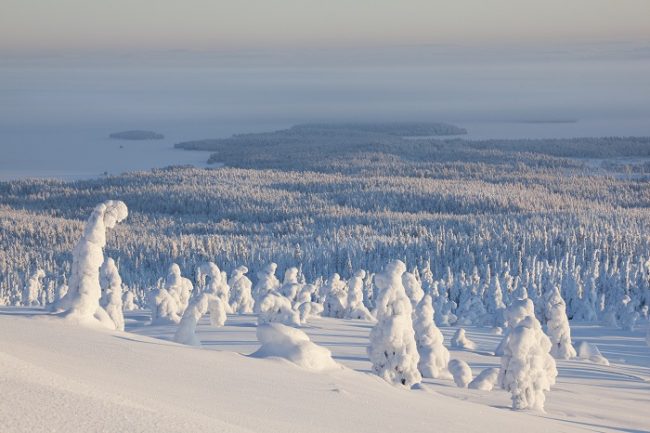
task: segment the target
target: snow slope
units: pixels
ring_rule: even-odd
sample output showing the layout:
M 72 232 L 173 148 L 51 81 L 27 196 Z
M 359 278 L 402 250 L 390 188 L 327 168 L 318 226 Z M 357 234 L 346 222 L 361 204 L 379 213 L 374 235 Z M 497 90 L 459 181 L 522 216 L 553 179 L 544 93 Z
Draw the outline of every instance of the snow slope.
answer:
M 225 328 L 212 328 L 205 317 L 199 325 L 199 336 L 205 348 L 198 349 L 165 341 L 173 336 L 174 326 L 141 326 L 142 312 L 127 317 L 127 328 L 150 336 L 114 331 L 98 331 L 73 326 L 53 317 L 25 314 L 41 312 L 27 309 L 3 309 L 0 314 L 0 430 L 4 432 L 80 431 L 197 432 L 360 432 L 405 431 L 483 432 L 487 431 L 566 432 L 591 430 L 606 431 L 644 431 L 649 426 L 641 417 L 650 402 L 650 386 L 647 382 L 649 367 L 605 367 L 573 360 L 580 371 L 563 379 L 564 368 L 561 361 L 558 388 L 548 396 L 547 414 L 513 412 L 503 408 L 509 402 L 507 393 L 458 390 L 451 382 L 428 380 L 424 389 L 408 391 L 393 387 L 367 372 L 370 365 L 365 354 L 369 325 L 357 320 L 319 319 L 304 329 L 315 342 L 332 350 L 335 360 L 353 368 L 315 373 L 278 359 L 261 359 L 245 356 L 259 347 L 255 335 L 254 316 L 230 316 Z M 612 418 L 617 406 L 600 414 L 601 419 L 582 413 L 581 408 L 598 400 L 598 396 L 589 393 L 595 389 L 608 396 L 603 403 L 617 402 L 618 391 L 629 396 L 619 404 L 626 409 L 618 419 Z M 498 363 L 498 358 L 474 353 L 452 351 L 452 358 L 462 354 L 475 369 Z M 640 360 L 648 362 L 648 351 L 638 351 L 635 334 L 634 347 Z M 488 341 L 467 330 L 483 350 Z M 615 365 L 608 347 L 600 347 Z

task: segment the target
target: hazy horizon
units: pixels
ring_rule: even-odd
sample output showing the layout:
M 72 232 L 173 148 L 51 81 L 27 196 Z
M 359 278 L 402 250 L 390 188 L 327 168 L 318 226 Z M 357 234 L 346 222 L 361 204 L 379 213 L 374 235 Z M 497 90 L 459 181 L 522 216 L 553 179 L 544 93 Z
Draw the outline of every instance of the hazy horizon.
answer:
M 134 1 L 89 2 L 82 0 L 61 0 L 54 3 L 38 0 L 5 0 L 0 17 L 0 51 L 56 52 L 98 50 L 122 50 L 180 49 L 195 50 L 224 49 L 249 49 L 369 46 L 381 46 L 398 44 L 506 44 L 515 42 L 521 44 L 577 42 L 628 41 L 636 42 L 650 40 L 650 27 L 646 23 L 650 12 L 650 2 L 643 0 L 548 0 L 544 2 L 513 0 L 461 0 L 453 2 L 366 0 L 354 1 L 274 0 L 218 1 L 191 0 L 184 2 L 144 0 Z

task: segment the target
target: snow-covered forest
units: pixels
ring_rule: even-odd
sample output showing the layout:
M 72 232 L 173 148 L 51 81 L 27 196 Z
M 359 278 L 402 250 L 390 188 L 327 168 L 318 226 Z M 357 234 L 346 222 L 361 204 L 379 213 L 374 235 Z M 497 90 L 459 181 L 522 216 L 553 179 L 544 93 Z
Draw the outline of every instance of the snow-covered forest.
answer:
M 193 277 L 197 265 L 212 260 L 230 275 L 239 265 L 247 266 L 254 282 L 258 271 L 272 261 L 278 264 L 278 275 L 295 266 L 302 282 L 321 282 L 336 273 L 347 279 L 360 269 L 368 270 L 367 281 L 391 259 L 403 260 L 410 271 L 417 270 L 426 288 L 438 287 L 461 313 L 471 292 L 483 298 L 489 287 L 500 284 L 506 301 L 524 287 L 535 300 L 557 285 L 567 302 L 569 316 L 605 312 L 629 296 L 637 313 L 646 316 L 649 299 L 650 244 L 648 204 L 650 200 L 647 176 L 603 165 L 596 168 L 582 160 L 530 152 L 545 145 L 546 140 L 528 140 L 485 150 L 482 142 L 456 148 L 453 142 L 402 140 L 403 154 L 398 146 L 392 150 L 333 152 L 329 158 L 314 155 L 310 170 L 298 168 L 297 161 L 278 150 L 268 165 L 275 166 L 280 159 L 292 168 L 268 169 L 263 161 L 258 169 L 222 167 L 211 169 L 176 167 L 86 181 L 26 180 L 0 183 L 0 246 L 0 298 L 4 304 L 21 304 L 15 288 L 24 286 L 35 271 L 44 270 L 43 285 L 50 300 L 53 288 L 70 276 L 71 252 L 85 218 L 96 203 L 108 199 L 122 199 L 130 208 L 129 223 L 108 234 L 107 255 L 115 259 L 125 284 L 135 293 L 136 303 L 142 304 L 151 288 L 159 287 L 169 265 L 176 262 L 184 274 Z M 579 139 L 571 144 L 587 156 L 604 141 L 615 155 L 644 157 L 646 139 Z M 266 158 L 271 155 L 263 141 L 242 154 Z M 335 132 L 331 146 L 345 147 L 338 140 L 348 129 Z

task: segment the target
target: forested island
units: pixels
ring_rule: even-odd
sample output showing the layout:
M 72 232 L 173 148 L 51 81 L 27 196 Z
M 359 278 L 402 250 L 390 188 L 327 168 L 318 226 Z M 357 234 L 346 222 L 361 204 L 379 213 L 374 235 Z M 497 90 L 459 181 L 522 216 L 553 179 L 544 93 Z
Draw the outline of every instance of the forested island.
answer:
M 146 140 L 157 140 L 164 139 L 164 135 L 153 131 L 143 130 L 129 130 L 125 131 L 117 132 L 109 134 L 109 138 L 113 139 L 124 140 L 131 140 L 135 141 Z

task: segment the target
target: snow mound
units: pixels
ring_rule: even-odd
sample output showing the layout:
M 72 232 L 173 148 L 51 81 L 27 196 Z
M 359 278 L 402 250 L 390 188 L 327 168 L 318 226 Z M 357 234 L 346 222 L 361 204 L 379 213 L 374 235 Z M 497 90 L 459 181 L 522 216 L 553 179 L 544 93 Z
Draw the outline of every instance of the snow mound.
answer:
M 469 383 L 468 388 L 473 389 L 487 391 L 491 391 L 496 383 L 498 379 L 499 369 L 493 367 L 484 369 L 476 378 Z
M 583 341 L 578 344 L 577 353 L 578 358 L 588 360 L 597 364 L 609 366 L 609 361 L 603 356 L 598 348 L 595 344 L 590 343 Z
M 334 361 L 329 350 L 313 343 L 303 331 L 278 323 L 269 323 L 257 326 L 257 337 L 262 345 L 252 356 L 260 358 L 273 357 L 283 358 L 305 369 L 316 371 L 332 370 L 341 368 L 340 364 Z
M 467 338 L 464 328 L 459 328 L 454 335 L 451 340 L 451 347 L 456 348 L 470 350 L 476 350 L 476 344 L 472 341 Z

